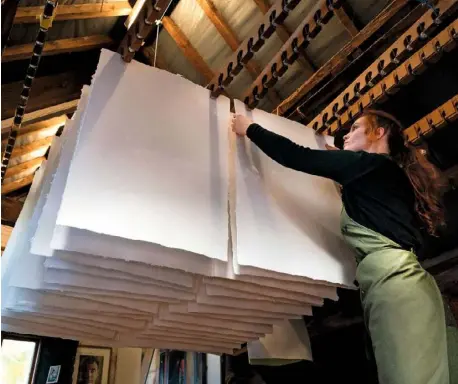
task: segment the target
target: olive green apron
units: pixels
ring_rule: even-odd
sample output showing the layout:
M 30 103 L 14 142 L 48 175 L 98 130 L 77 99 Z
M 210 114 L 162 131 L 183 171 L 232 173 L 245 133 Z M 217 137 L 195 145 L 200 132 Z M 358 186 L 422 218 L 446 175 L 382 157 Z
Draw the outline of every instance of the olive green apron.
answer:
M 359 284 L 365 323 L 370 335 L 380 384 L 449 384 L 449 377 L 447 350 L 446 329 L 443 304 L 440 292 L 432 276 L 422 268 L 413 252 L 404 250 L 396 243 L 382 235 L 359 224 L 350 218 L 343 209 L 341 217 L 341 227 L 344 238 L 355 250 L 358 264 L 356 280 Z

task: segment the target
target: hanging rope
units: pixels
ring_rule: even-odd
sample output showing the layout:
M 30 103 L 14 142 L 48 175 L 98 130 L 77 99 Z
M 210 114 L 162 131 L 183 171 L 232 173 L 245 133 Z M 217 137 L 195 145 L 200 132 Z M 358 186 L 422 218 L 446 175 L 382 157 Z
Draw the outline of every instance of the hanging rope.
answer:
M 22 91 L 20 95 L 20 99 L 17 107 L 15 113 L 12 126 L 10 130 L 6 147 L 2 157 L 1 174 L 1 183 L 3 184 L 4 178 L 12 153 L 20 127 L 22 123 L 30 92 L 33 80 L 36 74 L 43 50 L 49 28 L 51 27 L 58 1 L 47 0 L 47 1 L 40 19 L 40 25 L 33 51 L 31 60 L 27 69 Z

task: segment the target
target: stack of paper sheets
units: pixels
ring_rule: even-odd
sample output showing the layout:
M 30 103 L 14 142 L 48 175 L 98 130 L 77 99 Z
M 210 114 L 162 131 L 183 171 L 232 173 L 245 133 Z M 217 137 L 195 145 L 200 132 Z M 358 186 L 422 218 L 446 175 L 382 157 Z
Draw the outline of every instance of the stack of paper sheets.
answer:
M 340 200 L 337 188 L 331 181 L 289 170 L 273 162 L 246 139 L 238 138 L 229 130 L 230 107 L 228 98 L 210 99 L 208 91 L 178 76 L 134 62 L 126 65 L 116 53 L 103 50 L 91 88 L 84 89 L 77 112 L 67 124 L 61 137 L 55 137 L 47 160 L 36 174 L 31 190 L 2 258 L 2 324 L 4 329 L 16 332 L 70 338 L 110 345 L 166 348 L 228 354 L 245 342 L 259 340 L 286 325 L 288 320 L 312 314 L 312 306 L 322 306 L 324 298 L 337 299 L 336 286 L 352 287 L 355 271 L 353 256 L 343 242 L 339 229 Z M 319 148 L 325 140 L 298 124 L 258 110 L 248 112 L 242 103 L 236 102 L 236 112 L 247 114 L 261 125 L 309 147 Z

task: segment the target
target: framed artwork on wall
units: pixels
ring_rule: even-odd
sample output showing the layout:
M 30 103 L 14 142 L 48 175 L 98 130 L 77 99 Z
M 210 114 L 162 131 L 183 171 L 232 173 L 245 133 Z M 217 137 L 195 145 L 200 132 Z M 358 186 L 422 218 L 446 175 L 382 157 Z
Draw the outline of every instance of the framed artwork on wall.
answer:
M 111 354 L 112 352 L 111 348 L 101 347 L 90 347 L 80 346 L 77 350 L 74 367 L 72 384 L 108 384 Z

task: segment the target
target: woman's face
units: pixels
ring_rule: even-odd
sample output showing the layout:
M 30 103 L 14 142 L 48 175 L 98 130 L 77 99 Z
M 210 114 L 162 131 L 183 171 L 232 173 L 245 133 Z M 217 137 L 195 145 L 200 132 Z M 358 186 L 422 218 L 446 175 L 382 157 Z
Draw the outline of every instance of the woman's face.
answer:
M 369 130 L 367 118 L 363 116 L 356 120 L 353 124 L 351 128 L 349 133 L 344 136 L 344 145 L 342 149 L 352 151 L 365 151 L 369 149 L 371 142 L 366 132 Z

